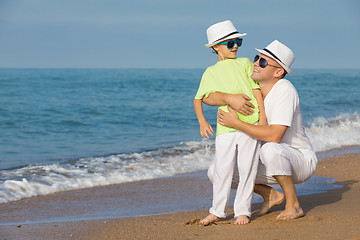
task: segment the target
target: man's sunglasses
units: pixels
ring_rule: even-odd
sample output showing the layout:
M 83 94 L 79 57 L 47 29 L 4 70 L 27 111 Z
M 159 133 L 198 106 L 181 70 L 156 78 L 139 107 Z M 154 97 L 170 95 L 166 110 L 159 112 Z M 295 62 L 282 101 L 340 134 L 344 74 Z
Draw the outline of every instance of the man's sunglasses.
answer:
M 239 39 L 226 41 L 224 42 L 218 43 L 218 45 L 222 45 L 226 44 L 226 45 L 228 49 L 232 49 L 235 45 L 235 42 L 239 48 L 242 44 L 242 38 L 237 38 Z
M 258 55 L 256 55 L 254 59 L 254 63 L 258 61 L 259 59 L 259 65 L 261 68 L 265 68 L 266 66 L 270 66 L 278 68 L 282 68 L 281 67 L 269 64 L 266 59 L 262 58 Z

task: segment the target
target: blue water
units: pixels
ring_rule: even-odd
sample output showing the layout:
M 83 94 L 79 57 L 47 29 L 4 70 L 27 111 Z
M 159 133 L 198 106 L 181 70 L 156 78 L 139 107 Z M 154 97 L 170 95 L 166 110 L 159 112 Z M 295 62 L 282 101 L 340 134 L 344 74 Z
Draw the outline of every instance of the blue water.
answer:
M 213 148 L 213 139 L 203 141 L 199 133 L 197 120 L 193 109 L 192 102 L 204 69 L 0 69 L 0 203 L 12 200 L 64 190 L 166 176 L 206 169 L 212 160 Z M 287 77 L 296 87 L 300 97 L 303 116 L 307 131 L 314 148 L 318 152 L 349 145 L 360 145 L 360 69 L 338 69 L 330 70 L 296 69 L 293 74 Z M 205 106 L 205 116 L 214 127 L 216 122 L 216 108 Z M 19 193 L 18 188 L 26 189 L 25 193 Z
M 203 70 L 166 70 L 144 69 L 33 69 L 0 69 L 0 119 L 2 127 L 2 133 L 0 137 L 0 169 L 15 167 L 27 164 L 45 163 L 51 161 L 58 161 L 62 159 L 142 151 L 167 146 L 184 141 L 199 139 L 196 129 L 197 123 L 192 107 L 192 98 Z
M 325 70 L 303 69 L 299 69 L 294 74 L 286 76 L 296 88 L 300 96 L 301 106 L 304 122 L 308 124 L 316 118 L 323 117 L 328 119 L 343 114 L 349 114 L 360 113 L 360 69 L 329 69 Z

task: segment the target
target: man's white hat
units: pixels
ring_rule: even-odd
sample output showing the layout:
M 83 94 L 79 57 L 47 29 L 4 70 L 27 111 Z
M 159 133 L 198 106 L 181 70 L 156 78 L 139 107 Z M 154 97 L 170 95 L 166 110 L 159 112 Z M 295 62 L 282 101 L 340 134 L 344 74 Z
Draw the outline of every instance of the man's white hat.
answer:
M 205 47 L 210 48 L 219 43 L 229 39 L 238 38 L 246 35 L 246 33 L 240 34 L 236 29 L 230 20 L 225 20 L 227 21 L 220 22 L 215 24 L 211 26 L 207 29 L 207 34 L 208 44 L 205 45 Z
M 272 58 L 282 66 L 288 74 L 291 74 L 292 72 L 290 68 L 295 58 L 294 54 L 293 53 L 290 48 L 289 48 L 277 40 L 275 40 L 266 47 L 263 50 L 255 49 L 259 52 L 263 54 Z

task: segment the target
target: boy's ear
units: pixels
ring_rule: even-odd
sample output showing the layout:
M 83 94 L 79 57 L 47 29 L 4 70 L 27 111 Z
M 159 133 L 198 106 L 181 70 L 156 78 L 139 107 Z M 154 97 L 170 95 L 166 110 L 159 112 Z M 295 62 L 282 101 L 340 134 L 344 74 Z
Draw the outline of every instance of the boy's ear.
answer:
M 212 48 L 213 53 L 218 54 L 218 50 L 219 46 L 218 45 L 214 45 Z

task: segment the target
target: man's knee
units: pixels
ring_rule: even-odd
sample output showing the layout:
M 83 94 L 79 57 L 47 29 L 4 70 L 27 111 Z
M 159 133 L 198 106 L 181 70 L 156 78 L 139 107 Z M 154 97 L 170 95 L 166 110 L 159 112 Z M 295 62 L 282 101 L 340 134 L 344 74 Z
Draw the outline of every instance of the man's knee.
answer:
M 276 143 L 265 143 L 261 148 L 260 153 L 260 157 L 261 161 L 265 168 L 266 175 L 270 176 L 281 175 L 292 175 L 292 168 L 289 157 L 290 157 L 286 149 L 286 146 Z
M 267 142 L 269 143 L 265 143 L 260 149 L 260 158 L 264 165 L 266 165 L 269 161 L 271 162 L 280 158 L 283 154 L 283 152 L 280 146 L 280 144 L 271 142 Z

